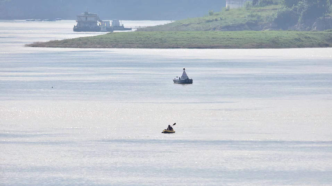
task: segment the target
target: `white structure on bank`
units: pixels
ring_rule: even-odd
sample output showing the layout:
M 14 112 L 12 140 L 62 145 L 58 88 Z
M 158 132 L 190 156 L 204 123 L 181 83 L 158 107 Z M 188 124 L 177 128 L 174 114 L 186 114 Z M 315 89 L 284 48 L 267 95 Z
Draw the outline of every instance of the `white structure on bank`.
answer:
M 244 6 L 246 2 L 251 2 L 254 0 L 226 0 L 226 7 L 232 9 L 236 8 L 240 8 Z

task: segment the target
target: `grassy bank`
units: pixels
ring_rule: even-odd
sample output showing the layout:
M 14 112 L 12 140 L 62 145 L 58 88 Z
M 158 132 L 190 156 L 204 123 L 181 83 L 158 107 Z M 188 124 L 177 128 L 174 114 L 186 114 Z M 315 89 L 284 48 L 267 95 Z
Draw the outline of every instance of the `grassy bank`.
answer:
M 243 31 L 235 32 L 191 31 L 193 32 L 187 31 L 185 32 L 140 32 L 118 33 L 111 33 L 104 35 L 98 36 L 64 40 L 60 41 L 54 41 L 39 43 L 34 43 L 26 46 L 37 47 L 77 48 L 295 48 L 318 47 L 332 47 L 332 31 L 318 32 L 306 32 L 284 31 Z

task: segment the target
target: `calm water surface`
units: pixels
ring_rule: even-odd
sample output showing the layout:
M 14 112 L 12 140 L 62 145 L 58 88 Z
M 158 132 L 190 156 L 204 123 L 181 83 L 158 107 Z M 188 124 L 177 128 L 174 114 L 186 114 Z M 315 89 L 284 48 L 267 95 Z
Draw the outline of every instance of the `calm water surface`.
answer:
M 0 21 L 0 185 L 7 186 L 35 185 L 39 186 L 80 185 L 102 186 L 107 185 L 201 185 L 254 186 L 301 185 L 319 186 L 332 185 L 332 49 L 208 50 L 112 49 L 70 49 L 28 48 L 23 45 L 34 42 L 97 35 L 101 33 L 72 33 L 73 21 L 46 22 Z M 181 75 L 183 66 L 194 81 L 193 85 L 173 85 L 172 78 Z M 123 21 L 126 26 L 133 27 L 163 24 L 168 21 Z M 175 135 L 162 135 L 161 131 L 169 124 L 177 122 Z

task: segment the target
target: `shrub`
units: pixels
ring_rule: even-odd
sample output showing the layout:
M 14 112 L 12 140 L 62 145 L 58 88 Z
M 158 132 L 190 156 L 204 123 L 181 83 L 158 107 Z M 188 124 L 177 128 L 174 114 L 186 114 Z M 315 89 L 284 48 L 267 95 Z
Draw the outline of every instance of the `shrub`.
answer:
M 214 11 L 212 10 L 210 10 L 209 13 L 210 16 L 214 15 Z
M 250 19 L 258 22 L 262 20 L 262 16 L 258 14 L 256 14 L 251 12 L 247 17 Z

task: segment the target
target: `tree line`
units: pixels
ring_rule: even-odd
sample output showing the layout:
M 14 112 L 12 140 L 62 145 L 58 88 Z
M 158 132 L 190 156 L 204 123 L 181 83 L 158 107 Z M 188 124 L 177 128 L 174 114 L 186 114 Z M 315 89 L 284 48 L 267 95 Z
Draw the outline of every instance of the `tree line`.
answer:
M 332 11 L 332 0 L 254 0 L 251 2 L 246 4 L 246 8 L 250 8 L 252 6 L 256 6 L 260 7 L 272 5 L 281 5 L 282 7 L 275 16 L 273 21 L 281 28 L 286 29 L 293 26 L 298 25 L 310 25 L 315 21 L 320 18 L 325 18 L 323 17 L 329 16 Z
M 287 26 L 291 26 L 297 24 L 304 24 L 311 23 L 318 19 L 326 16 L 330 14 L 332 10 L 331 5 L 332 0 L 281 0 L 282 6 L 283 4 L 283 9 L 279 10 L 279 11 L 275 20 L 276 24 Z

